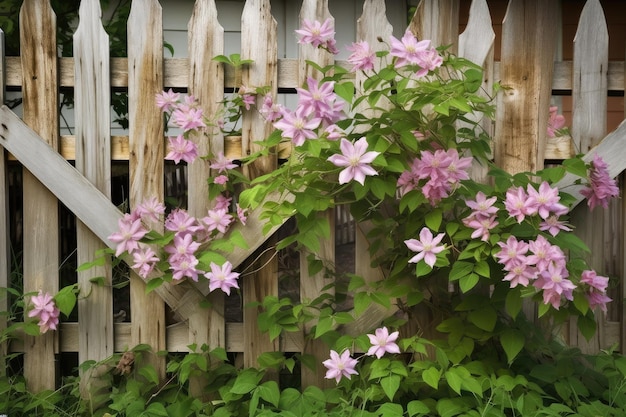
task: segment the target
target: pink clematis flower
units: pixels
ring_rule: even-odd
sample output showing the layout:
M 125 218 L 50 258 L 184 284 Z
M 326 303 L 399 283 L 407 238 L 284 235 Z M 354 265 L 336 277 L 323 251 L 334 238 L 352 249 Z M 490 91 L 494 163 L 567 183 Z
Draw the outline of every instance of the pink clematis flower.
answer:
M 561 303 L 563 297 L 570 301 L 573 300 L 573 290 L 577 287 L 567 278 L 569 275 L 567 269 L 563 266 L 552 263 L 546 269 L 541 271 L 538 277 L 533 284 L 536 288 L 543 290 L 543 300 L 544 304 L 551 304 L 557 311 L 560 307 Z
M 390 55 L 396 57 L 395 67 L 398 68 L 412 64 L 419 65 L 420 59 L 420 54 L 427 50 L 430 45 L 430 40 L 426 40 L 418 41 L 411 31 L 407 29 L 400 41 L 392 35 L 390 41 L 391 48 Z
M 207 233 L 216 230 L 221 233 L 226 233 L 227 228 L 231 223 L 233 219 L 231 215 L 227 213 L 226 209 L 213 209 L 208 211 L 208 215 L 201 220 L 206 226 Z
M 169 112 L 173 110 L 178 106 L 180 94 L 174 92 L 171 88 L 166 92 L 164 91 L 156 95 L 156 103 L 158 108 L 165 112 Z
M 267 93 L 264 97 L 262 106 L 259 111 L 266 121 L 270 123 L 276 121 L 282 117 L 282 113 L 283 109 L 281 103 L 275 103 L 271 94 Z
M 555 137 L 557 131 L 565 126 L 565 118 L 563 115 L 557 114 L 558 110 L 558 106 L 550 106 L 549 111 L 549 117 L 548 122 L 547 133 L 548 137 Z
M 381 153 L 374 151 L 367 151 L 368 144 L 365 137 L 363 137 L 353 143 L 344 138 L 341 140 L 340 145 L 341 154 L 335 154 L 328 158 L 330 162 L 339 167 L 347 167 L 339 173 L 339 183 L 344 184 L 349 182 L 353 179 L 363 185 L 366 176 L 371 175 L 379 175 L 369 164 Z
M 191 107 L 187 108 L 183 108 L 183 106 L 181 106 L 172 113 L 173 122 L 185 132 L 196 129 L 206 127 L 205 123 L 203 121 L 203 110 L 199 108 L 195 108 Z
M 314 131 L 314 130 L 318 128 L 321 122 L 321 118 L 310 117 L 302 111 L 302 108 L 298 107 L 295 112 L 285 110 L 283 114 L 283 118 L 277 121 L 273 124 L 276 129 L 282 130 L 281 136 L 284 138 L 289 138 L 295 146 L 299 146 L 303 145 L 306 139 L 312 139 L 318 137 Z
M 431 231 L 425 226 L 420 232 L 420 240 L 414 239 L 405 240 L 406 246 L 411 250 L 418 253 L 407 262 L 412 263 L 416 263 L 423 259 L 427 265 L 433 268 L 436 261 L 436 255 L 444 250 L 445 250 L 445 245 L 441 245 L 437 246 L 441 241 L 445 235 L 441 233 L 434 237 Z
M 333 25 L 333 19 L 327 18 L 322 24 L 317 20 L 313 22 L 305 18 L 301 28 L 295 31 L 299 36 L 298 44 L 310 44 L 316 47 L 325 47 L 334 46 L 333 42 L 335 33 Z
M 47 332 L 49 330 L 56 330 L 58 325 L 60 312 L 55 303 L 52 296 L 50 294 L 39 291 L 38 295 L 32 296 L 30 300 L 34 307 L 28 314 L 28 317 L 35 317 L 39 319 L 38 325 L 42 334 Z
M 513 187 L 506 191 L 506 196 L 504 204 L 507 211 L 511 217 L 515 217 L 518 223 L 521 223 L 527 215 L 531 215 L 536 212 L 533 208 L 532 203 L 529 199 L 527 194 L 523 187 Z
M 353 65 L 351 72 L 355 72 L 359 70 L 363 71 L 372 70 L 374 69 L 375 54 L 367 41 L 361 41 L 357 42 L 353 42 L 351 46 L 347 47 L 348 52 L 349 51 L 353 53 L 348 57 L 348 61 Z
M 538 213 L 541 218 L 545 220 L 552 214 L 560 215 L 568 213 L 567 207 L 558 202 L 561 200 L 556 187 L 552 188 L 545 180 L 540 185 L 538 190 L 535 190 L 529 183 L 527 187 L 528 198 L 527 202 L 530 207 L 530 211 L 533 213 Z
M 148 232 L 143 225 L 140 218 L 134 219 L 127 213 L 124 217 L 118 220 L 119 231 L 112 234 L 107 238 L 111 241 L 118 244 L 117 245 L 115 256 L 120 256 L 125 251 L 132 253 L 134 251 L 139 249 L 139 242 Z
M 171 160 L 178 164 L 182 160 L 188 163 L 192 163 L 198 156 L 198 150 L 197 146 L 193 141 L 185 139 L 182 134 L 175 137 L 169 137 L 168 142 L 168 153 L 165 157 L 166 160 Z
M 366 354 L 370 356 L 374 355 L 379 359 L 386 353 L 400 353 L 399 346 L 395 343 L 400 333 L 396 331 L 390 334 L 386 327 L 375 329 L 375 334 L 369 334 L 367 335 L 372 345 L 368 350 Z
M 610 199 L 619 196 L 619 188 L 618 188 L 615 180 L 610 177 L 608 170 L 608 166 L 601 156 L 596 153 L 594 156 L 589 173 L 589 183 L 587 187 L 580 191 L 583 196 L 587 198 L 588 205 L 592 211 L 598 205 L 606 209 Z
M 213 262 L 210 265 L 211 271 L 205 273 L 205 277 L 209 280 L 209 290 L 213 291 L 219 288 L 228 295 L 230 295 L 231 288 L 239 289 L 238 282 L 238 278 L 240 274 L 236 272 L 232 272 L 232 265 L 230 262 L 226 261 L 221 267 Z
M 137 273 L 142 278 L 146 279 L 150 273 L 154 270 L 156 263 L 160 261 L 159 257 L 156 254 L 151 248 L 147 247 L 133 252 L 133 259 L 134 263 L 132 267 Z
M 195 217 L 189 215 L 185 210 L 177 208 L 171 211 L 167 217 L 164 225 L 166 230 L 172 231 L 177 234 L 181 234 L 194 233 L 202 229 L 202 227 L 198 225 L 198 223 Z
M 199 264 L 199 260 L 193 255 L 186 254 L 184 255 L 173 255 L 168 258 L 170 264 L 170 268 L 173 272 L 172 276 L 174 280 L 181 280 L 186 277 L 190 278 L 197 283 L 198 279 L 198 275 L 205 273 L 202 271 L 195 268 Z
M 351 380 L 351 375 L 357 375 L 358 373 L 355 369 L 358 360 L 350 357 L 350 350 L 345 350 L 340 356 L 336 351 L 332 350 L 330 352 L 330 359 L 323 361 L 323 365 L 328 369 L 325 376 L 326 379 L 335 379 L 338 384 L 343 376 Z
M 146 199 L 134 209 L 134 215 L 141 218 L 145 223 L 154 222 L 159 222 L 160 218 L 165 212 L 165 205 L 159 201 L 155 196 Z
M 233 163 L 232 159 L 225 157 L 222 151 L 219 151 L 215 159 L 211 161 L 210 168 L 216 170 L 220 173 L 225 172 L 230 169 L 233 169 L 237 167 L 237 164 Z
M 551 215 L 540 223 L 539 230 L 546 231 L 552 235 L 552 236 L 556 236 L 561 230 L 566 231 L 572 231 L 572 229 L 569 225 L 564 222 L 566 221 L 559 220 L 557 215 Z

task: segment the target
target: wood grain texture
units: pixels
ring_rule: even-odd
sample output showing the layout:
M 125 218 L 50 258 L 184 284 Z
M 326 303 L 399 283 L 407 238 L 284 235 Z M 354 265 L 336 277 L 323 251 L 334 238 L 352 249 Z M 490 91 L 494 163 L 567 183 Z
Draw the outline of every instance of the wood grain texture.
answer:
M 163 124 L 162 114 L 155 104 L 155 95 L 163 90 L 163 52 L 162 9 L 157 0 L 137 0 L 132 3 L 127 25 L 129 43 L 128 48 L 129 154 L 129 170 L 130 182 L 129 197 L 131 209 L 150 197 L 155 197 L 160 201 L 164 200 L 164 163 Z M 133 344 L 144 343 L 150 345 L 154 353 L 165 349 L 165 310 L 163 301 L 156 292 L 146 293 L 144 281 L 136 274 L 131 272 L 130 294 L 133 329 L 132 336 Z M 145 356 L 148 362 L 154 366 L 160 378 L 165 377 L 165 358 L 154 354 Z
M 277 24 L 271 13 L 270 0 L 250 0 L 245 3 L 242 15 L 242 58 L 255 61 L 243 69 L 242 80 L 244 85 L 250 87 L 269 86 L 271 95 L 276 95 L 277 77 Z M 264 251 L 253 267 L 256 272 L 243 278 L 241 283 L 244 306 L 250 302 L 262 300 L 267 296 L 278 296 L 278 263 L 274 250 Z M 244 308 L 244 367 L 257 366 L 257 357 L 264 352 L 279 350 L 278 341 L 270 341 L 268 335 L 261 332 L 258 327 L 257 320 L 259 312 L 258 308 Z M 272 132 L 272 126 L 266 123 L 259 112 L 248 111 L 244 113 L 242 125 L 242 151 L 245 156 L 260 149 L 254 142 L 262 140 Z M 276 168 L 277 164 L 276 156 L 271 154 L 244 167 L 244 174 L 250 179 L 270 172 Z M 266 247 L 271 247 L 276 239 L 272 237 L 268 241 Z
M 409 29 L 416 35 L 419 40 L 427 39 L 431 40 L 431 45 L 435 47 L 447 45 L 451 45 L 449 52 L 456 53 L 458 45 L 459 0 L 422 0 L 419 4 L 413 17 L 409 25 Z
M 56 19 L 48 1 L 25 0 L 20 10 L 20 42 L 22 50 L 21 67 L 25 79 L 22 87 L 23 99 L 23 120 L 34 130 L 54 149 L 58 148 L 59 125 L 58 119 Z M 25 293 L 43 291 L 55 295 L 59 288 L 58 205 L 56 198 L 29 171 L 23 170 L 23 289 Z M 58 341 L 56 332 L 48 332 L 40 337 L 27 336 L 25 342 L 24 375 L 32 392 L 55 388 L 56 380 L 54 361 Z
M 503 89 L 499 95 L 497 105 L 495 155 L 497 165 L 513 174 L 524 171 L 535 171 L 543 167 L 547 120 L 551 93 L 551 83 L 555 43 L 557 38 L 555 21 L 558 15 L 557 2 L 549 2 L 541 5 L 521 0 L 512 0 L 509 4 L 503 24 L 500 74 L 499 75 Z
M 101 24 L 101 10 L 98 0 L 82 0 L 79 12 L 79 25 L 74 35 L 75 78 L 76 160 L 76 167 L 97 189 L 110 199 L 111 160 L 109 59 L 109 39 Z M 114 353 L 112 280 L 112 266 L 108 264 L 78 272 L 78 282 L 81 292 L 77 305 L 79 318 L 79 364 L 89 360 L 101 361 Z M 108 247 L 83 223 L 77 220 L 77 261 L 79 265 L 93 260 L 97 251 Z M 96 277 L 102 277 L 105 285 L 93 285 L 90 280 Z M 83 389 L 88 390 L 87 386 L 83 383 Z M 89 377 L 82 379 L 88 381 Z
M 322 361 L 326 359 L 329 353 L 327 345 L 320 339 L 314 339 L 311 330 L 318 322 L 312 321 L 303 325 L 303 337 L 305 341 L 301 353 L 314 356 L 316 366 L 313 370 L 307 367 L 301 367 L 301 382 L 303 387 L 311 386 L 324 387 L 331 387 L 330 381 L 325 378 L 325 369 L 322 365 Z M 313 61 L 323 67 L 334 63 L 334 55 L 323 49 L 314 47 L 309 44 L 299 44 L 299 84 L 305 87 L 309 78 L 320 80 L 324 75 L 308 65 L 306 61 Z M 306 251 L 300 251 L 300 297 L 303 302 L 311 301 L 323 294 L 322 290 L 327 284 L 325 277 L 326 271 L 322 270 L 316 274 L 309 275 L 307 258 L 310 254 Z M 312 22 L 317 21 L 324 23 L 327 19 L 334 27 L 335 21 L 328 8 L 328 0 L 303 0 L 300 12 L 301 26 L 305 20 Z M 335 265 L 335 216 L 334 209 L 330 209 L 317 215 L 328 222 L 330 229 L 330 236 L 320 241 L 320 252 L 313 255 L 330 265 Z M 327 293 L 334 294 L 334 289 L 328 289 Z

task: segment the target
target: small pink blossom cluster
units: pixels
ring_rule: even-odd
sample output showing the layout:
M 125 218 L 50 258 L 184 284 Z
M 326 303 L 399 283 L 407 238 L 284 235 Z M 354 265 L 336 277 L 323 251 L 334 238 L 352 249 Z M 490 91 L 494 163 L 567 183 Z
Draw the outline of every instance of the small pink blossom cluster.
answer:
M 367 41 L 361 41 L 357 42 L 353 42 L 351 46 L 347 47 L 348 51 L 352 52 L 348 58 L 348 62 L 352 64 L 351 72 L 373 70 L 374 68 L 375 54 Z
M 430 46 L 430 40 L 426 40 L 418 41 L 411 31 L 407 29 L 404 35 L 400 40 L 392 36 L 390 40 L 391 47 L 390 54 L 396 58 L 395 63 L 395 68 L 400 68 L 414 65 L 420 68 L 416 73 L 416 77 L 422 77 L 428 74 L 428 72 L 434 70 L 442 65 L 443 59 L 439 54 L 436 49 Z
M 198 105 L 197 101 L 192 95 L 185 96 L 181 101 L 181 95 L 170 89 L 166 92 L 164 91 L 156 95 L 156 101 L 157 107 L 165 113 L 171 114 L 170 120 L 178 127 L 182 129 L 183 133 L 174 137 L 168 137 L 168 152 L 165 158 L 167 160 L 172 160 L 178 164 L 181 160 L 191 164 L 198 156 L 198 149 L 196 144 L 187 138 L 188 132 L 206 127 L 204 122 L 203 111 Z
M 594 309 L 599 306 L 605 314 L 607 310 L 606 304 L 613 300 L 606 295 L 609 280 L 608 277 L 598 276 L 596 272 L 592 270 L 586 270 L 582 272 L 580 283 L 588 285 L 588 290 L 586 293 L 586 297 L 589 303 L 590 308 Z
M 53 298 L 50 294 L 39 291 L 38 295 L 32 296 L 30 300 L 33 305 L 33 309 L 29 311 L 28 316 L 32 318 L 34 317 L 39 320 L 38 325 L 42 334 L 47 332 L 49 330 L 57 330 L 59 322 L 59 318 L 60 312 L 55 303 Z
M 493 197 L 487 198 L 485 194 L 479 191 L 476 195 L 476 200 L 468 200 L 465 202 L 468 207 L 472 209 L 471 214 L 463 219 L 463 223 L 468 227 L 474 230 L 470 237 L 474 239 L 479 238 L 483 241 L 488 241 L 490 235 L 490 231 L 499 224 L 496 215 L 499 209 L 493 205 L 497 201 L 497 197 Z
M 596 153 L 591 163 L 591 167 L 589 170 L 589 183 L 587 187 L 581 190 L 581 194 L 587 199 L 588 205 L 592 211 L 597 206 L 601 206 L 606 209 L 610 199 L 619 196 L 619 189 L 615 180 L 616 179 L 611 178 L 608 171 L 608 166 L 601 156 Z
M 400 197 L 414 189 L 420 189 L 431 205 L 435 205 L 444 198 L 449 196 L 452 191 L 457 187 L 461 180 L 465 180 L 469 179 L 468 169 L 471 165 L 472 161 L 472 157 L 460 157 L 457 149 L 450 149 L 446 151 L 438 149 L 433 152 L 428 150 L 420 151 L 420 158 L 415 158 L 412 163 L 410 169 L 402 173 L 399 178 L 397 184 L 399 188 Z
M 537 190 L 529 183 L 525 190 L 523 187 L 513 187 L 507 190 L 504 205 L 510 217 L 514 217 L 519 224 L 528 216 L 539 215 L 545 224 L 541 226 L 542 230 L 549 230 L 551 234 L 556 235 L 557 229 L 566 230 L 571 230 L 564 225 L 553 219 L 568 213 L 568 208 L 560 203 L 559 189 L 555 187 L 551 187 L 548 182 L 542 182 Z
M 562 129 L 565 125 L 565 117 L 558 113 L 558 106 L 551 106 L 549 109 L 549 115 L 547 131 L 547 136 L 551 138 L 555 137 L 558 131 Z
M 324 360 L 323 365 L 328 369 L 324 378 L 331 379 L 335 379 L 338 384 L 343 376 L 351 380 L 351 375 L 359 375 L 355 368 L 358 363 L 357 359 L 352 358 L 349 350 L 345 350 L 340 354 L 333 350 L 330 350 L 330 359 Z M 390 334 L 386 326 L 375 330 L 375 334 L 368 334 L 371 346 L 365 355 L 372 356 L 376 356 L 379 360 L 386 353 L 401 353 L 396 341 L 399 335 L 398 331 L 394 332 Z
M 163 247 L 173 279 L 177 281 L 187 278 L 197 282 L 199 275 L 204 275 L 210 282 L 210 290 L 220 288 L 229 295 L 231 288 L 238 288 L 237 279 L 239 274 L 232 271 L 232 265 L 227 261 L 221 266 L 211 263 L 209 273 L 198 268 L 200 262 L 195 255 L 200 246 L 225 233 L 234 221 L 234 217 L 228 212 L 231 202 L 230 198 L 219 195 L 213 208 L 208 210 L 207 216 L 198 220 L 182 209 L 174 209 L 164 218 L 164 229 L 174 235 L 172 241 Z M 153 225 L 161 220 L 166 208 L 153 197 L 140 205 L 118 221 L 119 231 L 108 236 L 112 242 L 117 243 L 116 257 L 127 251 L 132 256 L 134 263 L 132 267 L 144 280 L 151 274 L 162 258 L 148 245 L 140 242 L 148 232 L 146 225 Z M 239 220 L 245 224 L 245 213 L 239 209 L 238 214 Z
M 301 28 L 295 31 L 299 36 L 298 43 L 303 44 L 310 44 L 317 48 L 323 48 L 333 54 L 337 54 L 339 52 L 336 46 L 336 41 L 334 37 L 335 33 L 333 20 L 328 18 L 322 23 L 316 20 L 315 22 L 304 18 Z
M 295 146 L 302 146 L 307 139 L 314 139 L 318 137 L 316 130 L 321 127 L 323 129 L 333 125 L 345 116 L 344 110 L 345 102 L 339 99 L 334 90 L 334 82 L 330 81 L 320 83 L 312 77 L 308 77 L 307 82 L 307 88 L 297 88 L 298 96 L 298 103 L 294 112 L 287 109 L 282 109 L 282 118 L 273 123 L 274 127 L 282 131 L 281 136 L 290 139 Z

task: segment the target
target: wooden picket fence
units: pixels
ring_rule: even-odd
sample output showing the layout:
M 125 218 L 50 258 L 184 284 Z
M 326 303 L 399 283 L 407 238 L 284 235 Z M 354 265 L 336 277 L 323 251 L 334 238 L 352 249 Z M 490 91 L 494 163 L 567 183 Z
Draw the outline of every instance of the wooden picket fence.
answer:
M 128 160 L 131 208 L 147 197 L 163 198 L 164 146 L 162 116 L 154 104 L 155 94 L 166 88 L 186 89 L 197 97 L 208 115 L 215 111 L 226 87 L 233 87 L 234 76 L 211 58 L 223 53 L 224 35 L 213 0 L 197 0 L 189 24 L 188 59 L 163 58 L 161 7 L 157 0 L 134 0 L 128 24 L 128 58 L 109 58 L 108 38 L 101 25 L 99 0 L 82 0 L 79 25 L 74 36 L 74 58 L 57 58 L 54 15 L 47 0 L 25 0 L 21 12 L 21 56 L 4 58 L 2 78 L 8 87 L 22 88 L 24 113 L 22 120 L 5 107 L 0 108 L 0 144 L 8 151 L 0 161 L 0 192 L 6 197 L 5 180 L 8 153 L 23 165 L 23 281 L 24 291 L 58 291 L 59 232 L 57 215 L 59 200 L 77 216 L 78 264 L 93 259 L 95 250 L 111 245 L 107 238 L 115 229 L 122 214 L 110 201 L 111 160 Z M 599 0 L 588 0 L 580 19 L 573 62 L 554 62 L 557 33 L 558 2 L 510 1 L 502 29 L 500 62 L 493 62 L 495 34 L 486 0 L 473 0 L 467 29 L 458 36 L 459 0 L 423 0 L 408 27 L 421 38 L 431 39 L 435 45 L 451 44 L 454 51 L 485 67 L 484 90 L 489 91 L 496 80 L 506 87 L 498 96 L 496 122 L 484 125 L 495 137 L 495 161 L 509 172 L 532 171 L 542 168 L 545 160 L 560 160 L 575 150 L 601 152 L 617 176 L 626 166 L 626 156 L 617 143 L 626 138 L 625 123 L 606 138 L 606 99 L 608 91 L 624 92 L 624 62 L 608 62 L 608 30 Z M 55 359 L 60 352 L 78 352 L 79 362 L 99 360 L 144 342 L 156 351 L 186 352 L 190 343 L 242 353 L 244 366 L 254 366 L 260 353 L 271 351 L 311 353 L 321 360 L 329 354 L 324 345 L 301 334 L 289 334 L 273 342 L 257 328 L 258 309 L 244 308 L 242 323 L 225 322 L 224 297 L 199 284 L 165 285 L 146 295 L 144 281 L 133 275 L 130 282 L 131 323 L 114 323 L 111 285 L 93 286 L 90 279 L 103 276 L 109 285 L 113 274 L 109 265 L 78 272 L 78 282 L 85 297 L 78 301 L 78 321 L 62 323 L 59 331 L 13 343 L 8 350 L 24 352 L 24 373 L 34 391 L 56 386 Z M 242 16 L 242 57 L 255 61 L 243 73 L 243 85 L 269 85 L 273 91 L 301 86 L 306 77 L 305 59 L 331 64 L 332 55 L 300 44 L 299 59 L 277 59 L 277 24 L 271 15 L 270 0 L 246 0 Z M 261 233 L 262 224 L 253 214 L 243 232 L 250 244 L 250 250 L 236 249 L 228 258 L 236 266 L 254 259 L 253 273 L 241 279 L 243 305 L 278 293 L 277 259 L 269 253 L 252 254 L 273 242 Z M 578 228 L 599 257 L 593 260 L 598 269 L 620 278 L 623 267 L 621 204 L 616 203 L 607 214 L 576 213 Z M 624 290 L 622 285 L 611 293 L 616 300 L 607 318 L 600 318 L 598 337 L 586 346 L 575 330 L 563 332 L 568 342 L 592 350 L 626 342 L 623 304 Z M 270 133 L 270 127 L 253 112 L 244 117 L 242 142 L 231 143 L 218 136 L 200 143 L 200 153 L 223 151 L 233 158 L 256 151 L 256 142 Z M 570 90 L 574 100 L 572 143 L 545 139 L 551 90 Z M 365 0 L 361 17 L 357 23 L 357 38 L 378 46 L 377 38 L 389 39 L 393 27 L 386 21 L 384 0 Z M 207 164 L 192 164 L 187 171 L 188 209 L 192 215 L 203 216 L 209 206 L 206 187 Z M 127 89 L 129 98 L 129 136 L 111 138 L 109 102 L 112 88 Z M 59 136 L 58 93 L 60 88 L 74 88 L 76 119 L 75 136 Z M 374 281 L 381 272 L 369 267 L 365 232 L 360 225 L 355 230 L 355 272 Z M 327 0 L 303 0 L 300 19 L 321 20 L 331 17 Z M 328 281 L 321 275 L 300 277 L 300 298 L 316 298 Z M 0 286 L 8 286 L 8 232 L 0 236 Z M 382 312 L 371 311 L 363 320 L 346 327 L 345 332 L 357 333 L 377 325 Z M 269 172 L 278 162 L 269 155 L 245 169 L 251 178 Z M 316 371 L 302 369 L 302 385 L 324 385 L 324 373 L 319 364 Z M 335 260 L 334 235 L 322 244 L 321 258 Z M 164 358 L 153 355 L 149 360 L 164 376 Z M 178 322 L 167 326 L 165 319 L 165 305 L 173 311 Z M 0 203 L 0 220 L 7 224 L 5 205 Z M 210 301 L 211 308 L 200 308 L 200 301 Z

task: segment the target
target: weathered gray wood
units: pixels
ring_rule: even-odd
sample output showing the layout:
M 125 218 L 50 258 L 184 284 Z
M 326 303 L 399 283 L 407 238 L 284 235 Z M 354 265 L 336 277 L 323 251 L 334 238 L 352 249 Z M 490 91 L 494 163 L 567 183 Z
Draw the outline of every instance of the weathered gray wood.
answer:
M 106 196 L 110 198 L 111 162 L 109 55 L 109 39 L 101 24 L 101 10 L 98 0 L 82 0 L 79 11 L 79 24 L 74 36 L 75 78 L 76 168 L 80 172 Z M 77 303 L 79 322 L 79 364 L 89 360 L 101 361 L 114 353 L 112 277 L 112 266 L 109 263 L 83 271 L 78 271 L 78 284 L 82 294 Z M 76 225 L 77 229 L 77 261 L 79 265 L 93 260 L 96 252 L 107 247 L 85 224 L 78 220 Z M 91 388 L 95 389 L 102 383 L 92 386 L 92 378 L 107 369 L 94 369 L 82 375 L 81 388 L 84 398 L 91 400 L 89 393 Z M 94 285 L 90 280 L 100 276 L 104 285 Z
M 23 117 L 25 122 L 41 135 L 55 150 L 58 146 L 59 127 L 58 116 L 56 17 L 48 1 L 25 0 L 20 10 L 20 23 L 21 65 L 24 76 L 23 89 Z M 58 203 L 55 197 L 29 172 L 24 169 L 23 180 L 23 289 L 25 293 L 35 293 L 41 290 L 55 295 L 59 288 Z M 57 351 L 58 333 L 51 331 L 39 337 L 27 337 L 25 343 L 27 347 L 24 358 L 24 374 L 30 390 L 35 392 L 55 388 L 55 352 Z
M 582 10 L 574 42 L 573 81 L 572 97 L 573 101 L 573 116 L 571 132 L 575 147 L 579 153 L 586 153 L 606 135 L 607 79 L 609 40 L 607 24 L 599 0 L 588 0 Z M 618 272 L 606 270 L 610 267 L 616 248 L 620 246 L 619 237 L 611 230 L 605 230 L 615 208 L 613 203 L 608 211 L 598 209 L 591 212 L 585 207 L 576 207 L 571 214 L 571 222 L 575 227 L 574 231 L 587 245 L 592 251 L 587 260 L 590 266 L 604 274 Z M 570 326 L 570 341 L 586 353 L 596 352 L 605 347 L 602 342 L 604 318 L 601 314 L 597 316 L 598 330 L 592 339 L 588 341 L 580 334 L 576 326 Z
M 409 25 L 409 29 L 421 40 L 427 39 L 430 40 L 433 47 L 451 45 L 450 52 L 456 53 L 458 45 L 459 2 L 459 0 L 422 0 L 419 4 L 413 17 Z
M 252 59 L 254 63 L 245 68 L 242 75 L 243 84 L 249 87 L 269 86 L 271 94 L 276 95 L 277 77 L 277 23 L 271 14 L 270 0 L 248 0 L 245 4 L 242 15 L 242 59 Z M 241 285 L 244 305 L 249 302 L 262 300 L 267 296 L 278 296 L 278 263 L 273 251 L 265 251 L 253 268 L 257 271 L 243 278 Z M 267 334 L 263 334 L 258 328 L 257 319 L 259 312 L 257 308 L 244 308 L 244 342 L 246 346 L 244 354 L 244 367 L 257 366 L 257 359 L 260 354 L 267 351 L 276 351 L 279 347 L 277 341 L 271 342 Z M 267 138 L 273 127 L 267 124 L 259 112 L 246 112 L 243 117 L 242 136 L 242 153 L 250 154 L 258 150 L 259 146 L 254 142 Z M 252 178 L 268 173 L 276 168 L 278 162 L 273 154 L 259 159 L 245 167 L 244 174 Z M 275 238 L 270 238 L 268 244 L 270 248 Z
M 162 202 L 164 198 L 164 165 L 163 121 L 162 114 L 155 104 L 155 95 L 163 91 L 163 48 L 162 9 L 157 0 L 137 0 L 132 2 L 128 23 L 128 63 L 129 135 L 129 146 L 130 150 L 129 163 L 130 188 L 129 193 L 130 206 L 133 208 L 148 198 L 155 197 Z M 146 293 L 144 281 L 137 275 L 131 272 L 130 294 L 133 329 L 133 344 L 145 343 L 151 346 L 154 353 L 165 349 L 165 313 L 164 304 L 156 292 Z M 144 356 L 155 368 L 162 379 L 165 375 L 165 358 L 154 355 Z
M 3 198 L 0 202 L 0 284 L 0 288 L 9 288 L 10 284 L 9 279 L 9 272 L 11 255 L 10 252 L 8 202 L 7 186 L 6 155 L 3 147 L 0 147 L 0 198 Z M 0 28 L 0 104 L 4 104 L 5 100 L 5 78 L 6 74 L 4 40 L 4 33 Z M 6 376 L 6 359 L 8 343 L 0 344 L 0 377 Z M 0 311 L 8 311 L 9 307 L 7 293 L 0 293 Z M 7 328 L 7 320 L 6 316 L 0 316 L 0 332 Z
M 551 91 L 552 72 L 556 37 L 557 2 L 547 2 L 540 5 L 536 2 L 526 2 L 522 0 L 510 0 L 502 28 L 501 62 L 499 77 L 504 88 L 498 97 L 496 123 L 497 138 L 495 145 L 496 164 L 512 174 L 524 171 L 535 171 L 543 167 L 546 130 Z

